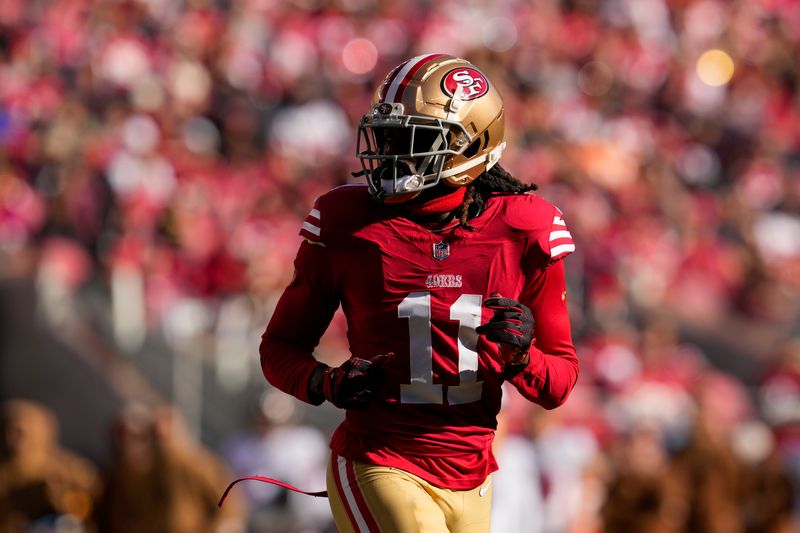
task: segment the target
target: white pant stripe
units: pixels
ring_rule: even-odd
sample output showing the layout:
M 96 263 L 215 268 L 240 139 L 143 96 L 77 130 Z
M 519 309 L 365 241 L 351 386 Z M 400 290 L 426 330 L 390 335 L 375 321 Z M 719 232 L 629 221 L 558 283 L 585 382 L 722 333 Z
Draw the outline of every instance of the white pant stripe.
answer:
M 346 467 L 346 458 L 339 456 L 337 459 L 337 468 L 345 501 L 344 503 L 349 507 L 356 521 L 355 525 L 357 533 L 369 533 L 369 529 L 356 501 L 356 497 L 350 485 Z

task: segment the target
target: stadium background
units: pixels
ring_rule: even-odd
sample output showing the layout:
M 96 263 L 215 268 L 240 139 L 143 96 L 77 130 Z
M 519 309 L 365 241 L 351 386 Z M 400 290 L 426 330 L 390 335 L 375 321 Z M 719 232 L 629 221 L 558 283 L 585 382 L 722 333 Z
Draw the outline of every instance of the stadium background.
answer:
M 192 510 L 176 511 L 168 498 L 149 502 L 154 513 L 203 515 L 234 474 L 262 473 L 320 490 L 326 437 L 342 416 L 333 408 L 308 409 L 269 389 L 258 368 L 257 342 L 280 292 L 290 278 L 299 225 L 317 194 L 353 179 L 355 128 L 383 74 L 405 58 L 432 50 L 466 57 L 484 70 L 505 97 L 508 119 L 505 167 L 563 210 L 579 249 L 567 261 L 570 303 L 583 374 L 567 406 L 546 413 L 509 396 L 498 442 L 496 532 L 616 531 L 779 532 L 799 530 L 800 459 L 800 3 L 791 0 L 417 1 L 338 0 L 4 0 L 0 5 L 0 394 L 5 416 L 26 431 L 56 426 L 63 452 L 83 456 L 85 477 L 59 505 L 72 515 L 38 519 L 34 531 L 78 531 L 98 503 L 102 478 L 130 457 L 130 435 L 146 435 L 145 457 L 167 448 L 190 462 L 224 470 L 207 483 L 215 490 L 185 498 Z M 323 531 L 329 526 L 324 504 L 262 487 L 241 487 L 221 525 L 205 517 L 209 529 L 276 531 Z M 338 363 L 348 353 L 339 316 L 317 351 L 325 362 Z M 9 453 L 0 457 L 0 502 L 18 487 Z M 180 493 L 197 484 L 191 474 L 170 489 Z

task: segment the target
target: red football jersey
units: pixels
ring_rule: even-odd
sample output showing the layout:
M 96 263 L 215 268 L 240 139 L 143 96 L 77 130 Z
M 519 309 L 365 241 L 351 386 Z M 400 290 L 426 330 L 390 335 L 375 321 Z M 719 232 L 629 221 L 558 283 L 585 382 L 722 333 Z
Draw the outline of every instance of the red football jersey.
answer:
M 470 221 L 474 231 L 459 227 L 445 235 L 433 232 L 371 200 L 365 186 L 350 185 L 337 188 L 319 198 L 300 232 L 304 239 L 295 262 L 295 277 L 282 296 L 265 333 L 261 348 L 262 364 L 266 378 L 277 387 L 306 401 L 308 380 L 317 363 L 311 354 L 340 304 L 346 317 L 351 354 L 364 358 L 391 352 L 396 355 L 383 366 L 386 382 L 368 411 L 350 410 L 331 440 L 332 451 L 347 458 L 401 468 L 446 489 L 476 488 L 496 466 L 491 449 L 504 378 L 497 345 L 477 335 L 475 328 L 491 319 L 492 312 L 481 304 L 492 293 L 520 300 L 531 308 L 536 324 L 530 365 L 510 381 L 527 398 L 549 409 L 563 403 L 577 379 L 578 367 L 566 308 L 564 270 L 560 260 L 575 248 L 560 211 L 535 194 L 499 195 L 489 199 L 482 213 Z

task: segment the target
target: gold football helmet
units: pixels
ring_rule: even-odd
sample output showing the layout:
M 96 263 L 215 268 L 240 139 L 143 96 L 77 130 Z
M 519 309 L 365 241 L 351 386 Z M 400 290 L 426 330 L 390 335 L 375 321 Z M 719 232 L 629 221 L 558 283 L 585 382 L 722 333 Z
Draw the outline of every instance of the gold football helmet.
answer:
M 363 116 L 359 125 L 357 152 L 372 196 L 388 203 L 400 203 L 411 199 L 424 190 L 443 182 L 454 188 L 467 185 L 498 161 L 504 148 L 504 105 L 499 93 L 482 72 L 466 60 L 443 54 L 430 54 L 413 58 L 395 67 L 376 89 L 370 112 Z

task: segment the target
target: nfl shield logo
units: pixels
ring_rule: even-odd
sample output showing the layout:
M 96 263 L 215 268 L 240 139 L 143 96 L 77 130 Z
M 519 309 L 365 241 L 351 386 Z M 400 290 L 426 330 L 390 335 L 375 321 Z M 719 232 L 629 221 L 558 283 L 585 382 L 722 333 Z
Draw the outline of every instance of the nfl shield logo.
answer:
M 438 260 L 443 260 L 448 258 L 450 252 L 449 247 L 449 243 L 445 242 L 441 242 L 433 244 L 433 257 Z

